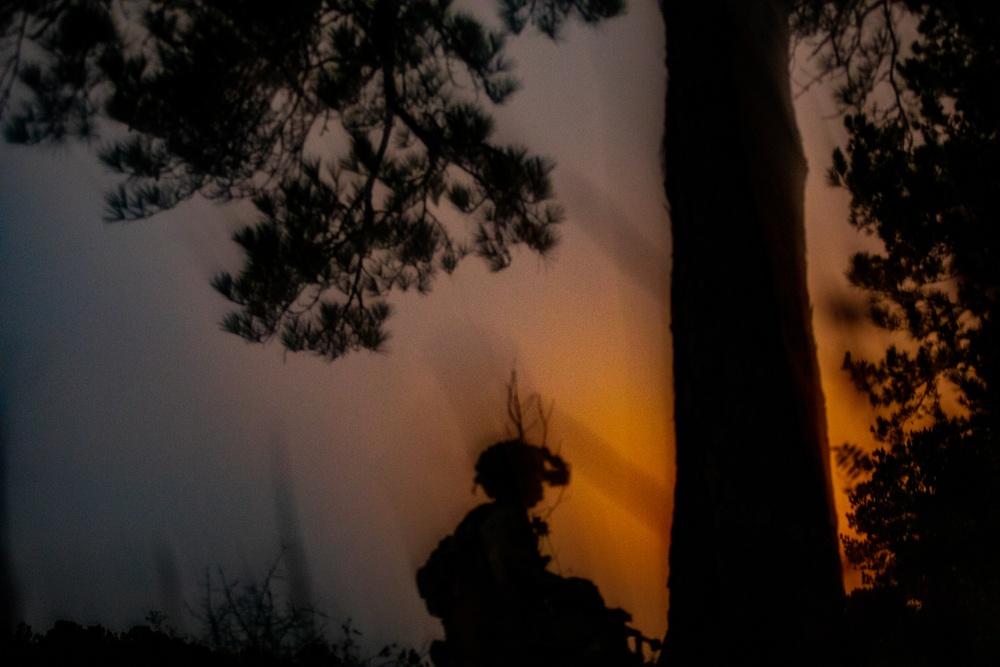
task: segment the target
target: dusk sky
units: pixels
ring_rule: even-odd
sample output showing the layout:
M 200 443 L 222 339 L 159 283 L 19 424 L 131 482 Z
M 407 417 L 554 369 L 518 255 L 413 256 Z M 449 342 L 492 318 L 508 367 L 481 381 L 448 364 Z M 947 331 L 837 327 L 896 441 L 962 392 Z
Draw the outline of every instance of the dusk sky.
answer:
M 257 575 L 277 556 L 279 541 L 274 498 L 277 469 L 288 469 L 317 606 L 337 624 L 348 616 L 374 642 L 393 640 L 424 646 L 440 629 L 417 595 L 414 574 L 435 546 L 484 495 L 472 493 L 473 463 L 484 447 L 509 435 L 505 406 L 507 377 L 516 366 L 523 396 L 536 391 L 555 405 L 547 442 L 572 464 L 572 480 L 551 517 L 551 553 L 560 572 L 594 579 L 610 605 L 628 609 L 645 635 L 661 636 L 665 628 L 667 555 L 673 472 L 669 323 L 669 226 L 659 164 L 665 82 L 662 23 L 655 3 L 635 0 L 627 15 L 595 30 L 574 26 L 556 44 L 532 34 L 509 43 L 523 87 L 496 115 L 499 135 L 553 158 L 555 191 L 567 214 L 560 246 L 545 260 L 524 251 L 499 275 L 469 257 L 452 276 L 439 276 L 430 295 L 397 294 L 386 353 L 358 353 L 332 363 L 307 355 L 285 354 L 279 345 L 252 346 L 218 329 L 229 304 L 208 286 L 217 271 L 239 269 L 240 256 L 228 236 L 254 215 L 248 203 L 221 206 L 195 200 L 147 221 L 110 225 L 101 221 L 103 193 L 115 182 L 85 146 L 29 148 L 0 144 L 0 424 L 6 431 L 10 547 L 24 618 L 41 630 L 61 616 L 122 629 L 168 604 L 159 588 L 157 563 L 174 563 L 186 603 L 196 606 L 206 567 L 222 566 L 234 579 Z M 844 139 L 827 91 L 816 88 L 796 101 L 809 164 L 807 216 L 811 289 L 832 443 L 866 441 L 868 412 L 839 369 L 845 351 L 873 354 L 876 344 L 856 327 L 864 297 L 850 291 L 843 276 L 848 255 L 865 241 L 846 225 L 846 195 L 824 184 L 830 151 Z

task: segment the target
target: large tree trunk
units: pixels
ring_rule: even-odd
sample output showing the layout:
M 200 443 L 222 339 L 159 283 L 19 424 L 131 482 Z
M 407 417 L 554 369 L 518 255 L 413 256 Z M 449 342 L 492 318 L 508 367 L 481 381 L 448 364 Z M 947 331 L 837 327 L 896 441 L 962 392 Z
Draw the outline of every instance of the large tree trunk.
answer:
M 667 35 L 668 87 L 664 155 L 673 239 L 672 313 L 677 459 L 677 480 L 671 550 L 669 626 L 661 665 L 755 664 L 833 664 L 843 594 L 830 480 L 826 427 L 806 283 L 803 207 L 806 166 L 792 109 L 788 69 L 788 4 L 779 0 L 666 0 L 663 4 Z

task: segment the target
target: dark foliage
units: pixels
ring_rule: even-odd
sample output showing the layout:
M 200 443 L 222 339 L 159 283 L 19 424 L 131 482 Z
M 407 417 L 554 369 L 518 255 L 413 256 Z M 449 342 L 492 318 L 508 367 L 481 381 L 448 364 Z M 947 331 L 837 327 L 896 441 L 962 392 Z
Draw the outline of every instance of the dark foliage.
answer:
M 575 14 L 588 23 L 596 23 L 604 19 L 615 16 L 623 12 L 625 8 L 625 0 L 501 0 L 501 15 L 509 28 L 515 33 L 519 32 L 529 23 L 533 24 L 542 32 L 551 37 L 555 37 L 568 16 Z
M 260 580 L 244 584 L 227 580 L 223 572 L 218 573 L 219 587 L 209 578 L 198 618 L 202 626 L 202 641 L 181 638 L 166 626 L 164 616 L 153 611 L 147 618 L 149 625 L 138 625 L 125 632 L 115 632 L 98 625 L 85 627 L 71 621 L 60 620 L 45 634 L 36 633 L 23 623 L 0 637 L 0 659 L 12 667 L 89 664 L 106 666 L 195 667 L 201 666 L 238 667 L 430 667 L 425 657 L 413 649 L 388 644 L 375 654 L 367 654 L 359 642 L 360 634 L 349 621 L 342 624 L 339 639 L 329 640 L 324 633 L 324 616 L 310 607 L 297 606 L 282 598 L 275 588 L 277 568 L 275 563 Z
M 851 191 L 851 224 L 881 241 L 884 252 L 855 254 L 847 277 L 870 295 L 872 322 L 894 335 L 895 342 L 874 362 L 846 355 L 844 367 L 880 414 L 872 430 L 881 447 L 869 455 L 847 446 L 841 453 L 862 479 L 850 492 L 852 510 L 847 520 L 860 537 L 845 539 L 848 558 L 863 571 L 864 582 L 875 591 L 857 591 L 852 599 L 856 611 L 871 601 L 885 609 L 896 605 L 897 647 L 916 646 L 922 657 L 913 663 L 901 655 L 892 664 L 995 664 L 1000 655 L 1000 577 L 995 566 L 1000 550 L 1000 353 L 996 316 L 1000 281 L 1000 97 L 996 84 L 1000 77 L 1000 7 L 956 0 L 952 2 L 910 3 L 919 13 L 918 35 L 907 56 L 893 61 L 892 104 L 878 109 L 862 106 L 845 120 L 851 138 L 845 152 L 835 152 L 831 179 Z
M 258 220 L 234 235 L 246 258 L 240 273 L 220 273 L 213 286 L 239 308 L 223 321 L 224 329 L 258 343 L 277 337 L 290 351 L 307 350 L 330 359 L 356 349 L 380 349 L 386 340 L 387 294 L 395 289 L 428 291 L 438 270 L 449 272 L 472 250 L 496 270 L 507 267 L 518 244 L 543 254 L 556 244 L 554 226 L 563 216 L 552 200 L 551 163 L 521 147 L 496 144 L 487 105 L 502 103 L 516 88 L 503 53 L 504 34 L 451 7 L 451 0 L 308 0 L 286 4 L 260 0 L 133 0 L 21 0 L 0 9 L 0 112 L 8 141 L 29 144 L 73 138 L 94 139 L 111 119 L 110 140 L 99 148 L 101 160 L 124 178 L 107 197 L 107 219 L 129 220 L 151 216 L 198 194 L 210 199 L 250 198 L 259 212 Z M 591 23 L 622 10 L 621 1 L 504 2 L 506 22 L 519 27 L 529 20 L 551 34 L 571 14 Z M 468 240 L 454 230 L 466 216 L 476 219 L 476 232 Z M 7 113 L 18 81 L 26 101 L 13 113 Z
M 115 632 L 99 625 L 83 626 L 71 621 L 60 620 L 45 634 L 34 633 L 30 627 L 22 624 L 6 635 L 0 650 L 5 666 L 22 667 L 97 664 L 110 667 L 132 667 L 138 665 L 154 667 L 197 667 L 203 665 L 217 667 L 428 667 L 426 660 L 414 650 L 386 647 L 375 656 L 363 657 L 357 643 L 357 632 L 348 624 L 343 627 L 343 637 L 338 641 L 317 640 L 287 651 L 273 653 L 246 646 L 233 647 L 229 650 L 213 649 L 203 644 L 145 625 L 138 625 L 125 632 Z
M 323 633 L 323 616 L 304 602 L 296 603 L 289 599 L 282 600 L 275 590 L 278 563 L 274 563 L 260 580 L 243 583 L 228 580 L 221 568 L 217 573 L 218 585 L 210 576 L 206 575 L 203 597 L 195 615 L 202 628 L 202 642 L 222 654 L 253 656 L 273 656 L 287 658 L 303 652 L 315 654 L 326 649 Z
M 796 39 L 809 41 L 811 47 L 810 64 L 817 73 L 812 80 L 805 82 L 805 88 L 822 81 L 834 73 L 839 81 L 834 90 L 835 98 L 843 110 L 865 107 L 874 115 L 881 116 L 898 103 L 897 66 L 901 57 L 900 38 L 898 34 L 900 19 L 909 13 L 920 12 L 928 3 L 923 0 L 792 0 L 791 27 Z M 887 100 L 874 103 L 875 93 L 885 87 L 891 89 Z
M 187 665 L 230 664 L 220 660 L 206 647 L 170 635 L 144 625 L 136 626 L 125 632 L 117 633 L 98 625 L 86 627 L 70 621 L 60 620 L 44 634 L 35 634 L 30 627 L 22 624 L 8 634 L 3 652 L 6 657 L 5 664 L 18 667 L 40 665 L 68 665 L 89 662 L 111 666 L 149 665 L 153 667 Z

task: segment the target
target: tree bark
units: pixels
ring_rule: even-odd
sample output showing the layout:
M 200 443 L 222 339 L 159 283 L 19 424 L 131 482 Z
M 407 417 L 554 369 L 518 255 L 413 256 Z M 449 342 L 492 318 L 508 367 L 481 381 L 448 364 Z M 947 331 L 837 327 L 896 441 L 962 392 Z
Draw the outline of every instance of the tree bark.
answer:
M 671 547 L 669 627 L 660 665 L 771 664 L 835 664 L 836 642 L 843 595 L 835 515 L 832 500 L 825 418 L 806 282 L 804 219 L 805 161 L 793 112 L 788 71 L 788 6 L 780 0 L 663 1 L 667 37 L 668 84 L 664 160 L 673 239 L 672 311 L 677 464 L 677 479 Z

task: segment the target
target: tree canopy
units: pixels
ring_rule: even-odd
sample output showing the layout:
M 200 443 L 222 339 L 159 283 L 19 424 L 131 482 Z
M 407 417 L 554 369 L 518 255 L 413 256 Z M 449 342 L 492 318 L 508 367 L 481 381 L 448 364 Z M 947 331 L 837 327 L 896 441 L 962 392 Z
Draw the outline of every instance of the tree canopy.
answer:
M 622 11 L 621 0 L 512 0 L 502 3 L 503 27 L 491 29 L 447 0 L 311 0 L 287 6 L 260 0 L 138 0 L 121 4 L 105 0 L 21 0 L 0 11 L 0 52 L 5 57 L 0 83 L 0 112 L 8 141 L 27 143 L 107 136 L 98 153 L 103 163 L 123 177 L 118 188 L 107 195 L 106 218 L 115 221 L 149 217 L 197 194 L 215 200 L 250 198 L 259 217 L 234 235 L 246 258 L 239 273 L 220 273 L 212 285 L 239 308 L 222 323 L 225 329 L 253 342 L 278 338 L 290 351 L 307 350 L 331 359 L 356 349 L 379 349 L 386 339 L 387 294 L 396 289 L 429 290 L 437 271 L 451 272 L 470 251 L 484 258 L 494 271 L 507 267 L 518 244 L 543 254 L 554 246 L 562 212 L 553 200 L 549 161 L 520 146 L 497 144 L 489 106 L 502 103 L 518 87 L 503 52 L 505 33 L 531 23 L 552 36 L 571 15 L 593 22 Z M 11 113 L 7 112 L 18 81 L 26 92 L 25 101 Z M 475 231 L 469 239 L 461 230 L 464 218 L 475 219 Z
M 891 334 L 893 344 L 875 361 L 846 356 L 843 366 L 880 414 L 872 430 L 880 447 L 870 454 L 853 445 L 841 448 L 841 455 L 861 480 L 851 489 L 848 521 L 859 537 L 845 539 L 848 558 L 862 570 L 865 584 L 895 596 L 927 630 L 919 640 L 930 644 L 932 662 L 948 656 L 976 665 L 1000 654 L 1000 579 L 995 568 L 1000 522 L 1000 442 L 998 438 L 1000 364 L 996 311 L 1000 288 L 1000 98 L 995 84 L 1000 76 L 1000 9 L 972 2 L 921 3 L 915 41 L 897 58 L 881 108 L 863 107 L 846 119 L 850 143 L 834 155 L 831 180 L 851 190 L 851 225 L 881 241 L 883 251 L 854 254 L 847 274 L 851 282 L 869 293 L 873 323 Z

